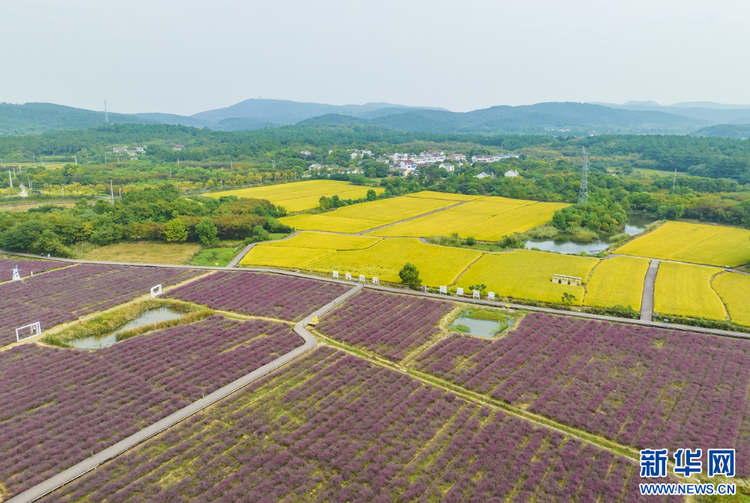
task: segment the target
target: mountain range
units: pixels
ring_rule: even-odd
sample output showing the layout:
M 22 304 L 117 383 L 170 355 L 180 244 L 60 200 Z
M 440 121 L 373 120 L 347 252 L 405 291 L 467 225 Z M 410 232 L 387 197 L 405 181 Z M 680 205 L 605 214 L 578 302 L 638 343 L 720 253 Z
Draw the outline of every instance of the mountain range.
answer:
M 359 124 L 415 132 L 451 134 L 471 133 L 490 134 L 537 134 L 585 136 L 595 134 L 693 134 L 701 136 L 726 136 L 746 138 L 750 127 L 750 105 L 726 105 L 708 102 L 681 103 L 665 106 L 652 102 L 629 102 L 625 104 L 554 102 L 520 106 L 498 106 L 466 112 L 455 112 L 438 108 L 414 107 L 384 103 L 369 103 L 362 105 L 334 105 L 265 99 L 249 99 L 225 108 L 205 111 L 189 116 L 162 113 L 108 114 L 109 123 L 172 124 L 226 131 L 257 129 L 294 124 L 310 125 L 323 124 Z M 56 130 L 84 129 L 105 124 L 105 113 L 47 103 L 28 103 L 21 105 L 0 103 L 0 135 L 32 134 Z

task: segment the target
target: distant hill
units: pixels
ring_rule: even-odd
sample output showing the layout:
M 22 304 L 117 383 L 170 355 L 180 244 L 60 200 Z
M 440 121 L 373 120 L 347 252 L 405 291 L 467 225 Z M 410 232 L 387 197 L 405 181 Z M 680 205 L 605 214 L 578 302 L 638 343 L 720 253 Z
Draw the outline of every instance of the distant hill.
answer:
M 47 103 L 28 103 L 20 105 L 5 103 L 0 103 L 0 133 L 7 135 L 35 134 L 50 131 L 87 129 L 105 124 L 105 113 Z M 151 124 L 157 123 L 149 119 L 131 115 L 110 113 L 109 118 L 110 123 L 128 123 Z
M 689 118 L 661 112 L 624 110 L 583 103 L 542 103 L 528 106 L 500 106 L 463 113 L 429 110 L 415 110 L 375 117 L 369 120 L 358 118 L 360 122 L 377 126 L 408 131 L 430 133 L 519 133 L 565 135 L 580 135 L 616 133 L 661 133 L 684 134 L 711 123 L 704 120 Z M 315 124 L 352 123 L 351 118 L 328 114 L 323 116 L 301 121 L 300 124 Z
M 655 102 L 651 101 L 641 102 L 631 101 L 621 105 L 606 103 L 592 103 L 611 108 L 635 111 L 651 111 L 662 112 L 711 122 L 715 124 L 745 124 L 750 123 L 750 105 L 729 105 L 710 102 L 685 102 L 667 106 L 663 106 Z
M 692 136 L 705 137 L 723 137 L 741 139 L 746 139 L 750 138 L 750 124 L 721 124 L 719 125 L 709 126 L 698 130 L 692 133 Z
M 313 117 L 331 114 L 335 114 L 351 116 L 365 116 L 383 109 L 393 110 L 395 109 L 412 110 L 420 108 L 382 103 L 370 103 L 362 105 L 333 105 L 314 103 L 297 102 L 285 100 L 261 99 L 249 99 L 228 107 L 194 114 L 192 118 L 217 122 L 231 118 L 252 118 L 262 122 L 267 122 L 279 124 L 294 124 Z

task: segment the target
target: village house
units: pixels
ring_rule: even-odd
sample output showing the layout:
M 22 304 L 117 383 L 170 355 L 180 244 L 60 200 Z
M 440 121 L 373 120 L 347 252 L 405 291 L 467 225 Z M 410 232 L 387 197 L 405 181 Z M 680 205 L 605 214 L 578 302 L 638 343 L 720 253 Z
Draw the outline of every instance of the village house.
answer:
M 464 163 L 468 161 L 465 155 L 463 154 L 457 153 L 453 153 L 455 154 L 451 154 L 446 158 L 450 161 L 457 162 L 459 165 Z
M 455 170 L 455 166 L 449 163 L 441 163 L 438 167 L 444 169 L 448 172 L 454 172 Z
M 471 157 L 472 163 L 480 163 L 485 162 L 483 163 L 497 162 L 505 159 L 512 158 L 518 158 L 518 155 L 510 154 L 496 154 L 494 155 L 476 155 Z
M 483 172 L 474 176 L 479 179 L 490 178 L 494 179 L 498 177 L 494 174 L 489 174 L 485 172 Z
M 518 171 L 514 170 L 509 170 L 504 173 L 504 177 L 518 177 L 519 175 Z
M 184 145 L 180 144 L 176 144 L 173 148 L 173 150 L 177 151 L 181 151 L 184 147 Z

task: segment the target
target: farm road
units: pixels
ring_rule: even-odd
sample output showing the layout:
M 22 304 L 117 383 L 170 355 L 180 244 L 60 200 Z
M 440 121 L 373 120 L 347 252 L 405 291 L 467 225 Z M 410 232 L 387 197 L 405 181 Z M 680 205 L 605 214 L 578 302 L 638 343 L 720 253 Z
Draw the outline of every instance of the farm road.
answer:
M 471 201 L 461 201 L 456 204 L 448 206 L 422 214 L 402 220 L 394 222 L 381 226 L 363 231 L 355 234 L 361 235 L 372 232 L 406 222 L 424 217 L 429 215 L 447 210 L 465 204 Z
M 305 328 L 314 318 L 322 316 L 364 288 L 362 284 L 358 284 L 350 290 L 309 315 L 294 326 L 294 331 L 304 339 L 305 343 L 271 362 L 238 379 L 130 436 L 87 459 L 75 465 L 10 499 L 5 503 L 30 503 L 71 482 L 108 461 L 212 405 L 222 399 L 240 390 L 257 380 L 307 352 L 317 345 L 317 338 Z
M 650 263 L 644 282 L 642 302 L 641 308 L 640 321 L 644 321 L 651 322 L 653 314 L 654 294 L 654 285 L 659 266 L 661 261 L 654 259 Z
M 529 311 L 544 312 L 551 314 L 596 319 L 611 322 L 636 324 L 673 330 L 688 331 L 714 335 L 746 339 L 750 339 L 750 334 L 746 333 L 684 325 L 658 322 L 637 320 L 572 311 L 532 306 L 512 303 L 507 303 L 510 308 Z M 502 308 L 506 304 L 500 301 L 490 301 L 465 297 L 459 298 L 439 294 L 435 294 L 412 291 L 405 288 L 394 288 L 381 286 L 367 285 L 365 287 L 396 293 L 411 295 L 416 295 L 433 298 L 446 299 L 459 302 L 478 304 Z M 269 273 L 351 285 L 351 281 L 329 278 L 331 277 L 279 269 L 256 267 L 243 267 L 235 270 L 246 272 Z M 91 261 L 67 259 L 54 259 L 63 262 L 118 265 L 140 267 L 158 267 L 208 270 L 227 270 L 222 267 L 131 263 Z M 41 258 L 34 255 L 0 250 L 0 254 Z

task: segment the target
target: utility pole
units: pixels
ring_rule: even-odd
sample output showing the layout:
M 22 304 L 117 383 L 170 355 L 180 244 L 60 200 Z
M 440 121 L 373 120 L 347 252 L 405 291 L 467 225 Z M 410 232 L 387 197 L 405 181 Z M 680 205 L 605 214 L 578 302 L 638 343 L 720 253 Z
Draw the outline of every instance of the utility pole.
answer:
M 673 186 L 672 193 L 674 193 L 676 189 L 676 184 L 677 168 L 675 168 L 673 183 Z
M 588 200 L 588 185 L 587 181 L 588 167 L 588 156 L 585 147 L 583 149 L 583 159 L 582 176 L 579 193 L 578 204 L 586 203 Z
M 111 179 L 110 183 L 111 195 L 111 203 L 114 204 L 113 186 L 112 181 Z
M 105 123 L 109 124 L 108 114 L 107 107 L 107 103 L 105 99 L 104 103 L 105 115 Z
M 77 155 L 74 155 L 75 164 L 78 165 L 77 160 Z
M 13 188 L 13 180 L 11 172 L 11 170 L 8 170 L 9 178 L 10 188 Z

